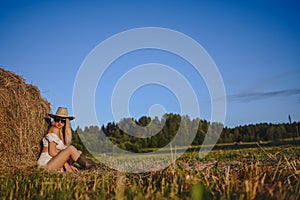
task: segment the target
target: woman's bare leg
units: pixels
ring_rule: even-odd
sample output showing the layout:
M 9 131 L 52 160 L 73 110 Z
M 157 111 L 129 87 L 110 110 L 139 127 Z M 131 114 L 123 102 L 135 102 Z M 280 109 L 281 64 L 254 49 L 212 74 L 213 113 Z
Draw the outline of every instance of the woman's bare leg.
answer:
M 82 152 L 78 150 L 73 146 L 72 145 L 68 147 L 60 152 L 48 162 L 45 168 L 47 170 L 55 170 L 61 168 L 70 157 L 75 161 L 76 161 Z

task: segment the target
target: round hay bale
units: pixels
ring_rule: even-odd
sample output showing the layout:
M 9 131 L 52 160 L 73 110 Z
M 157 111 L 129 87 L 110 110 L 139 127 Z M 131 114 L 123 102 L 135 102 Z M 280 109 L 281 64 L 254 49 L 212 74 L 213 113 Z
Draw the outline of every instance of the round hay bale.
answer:
M 35 165 L 41 149 L 41 140 L 47 130 L 48 125 L 47 118 L 47 114 L 50 110 L 50 103 L 41 97 L 39 89 L 35 86 L 28 84 L 26 84 L 23 78 L 9 71 L 0 68 L 0 168 L 9 167 L 13 167 L 18 168 L 27 167 Z

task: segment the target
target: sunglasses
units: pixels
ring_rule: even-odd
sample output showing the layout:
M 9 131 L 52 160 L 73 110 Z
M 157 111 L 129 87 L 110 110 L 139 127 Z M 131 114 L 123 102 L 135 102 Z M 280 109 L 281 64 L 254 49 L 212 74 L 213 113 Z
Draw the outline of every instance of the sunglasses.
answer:
M 58 118 L 54 118 L 54 121 L 57 122 L 65 123 L 66 121 L 66 119 Z

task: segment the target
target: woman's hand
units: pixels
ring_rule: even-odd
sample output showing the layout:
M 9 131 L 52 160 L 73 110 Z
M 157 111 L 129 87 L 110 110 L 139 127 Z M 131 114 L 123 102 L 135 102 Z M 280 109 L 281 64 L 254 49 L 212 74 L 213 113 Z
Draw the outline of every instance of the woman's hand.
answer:
M 78 172 L 79 171 L 76 167 L 71 165 L 70 167 L 73 172 Z
M 68 172 L 78 172 L 79 170 L 75 167 L 66 162 L 64 165 L 65 170 Z

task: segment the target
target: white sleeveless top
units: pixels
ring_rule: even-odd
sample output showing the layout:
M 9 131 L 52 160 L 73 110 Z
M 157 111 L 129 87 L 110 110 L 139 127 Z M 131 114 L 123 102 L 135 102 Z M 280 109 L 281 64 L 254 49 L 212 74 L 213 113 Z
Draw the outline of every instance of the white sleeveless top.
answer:
M 55 147 L 59 150 L 63 150 L 64 149 L 68 146 L 64 145 L 63 141 L 55 134 L 53 133 L 48 133 L 43 139 L 43 141 L 42 139 L 43 145 L 44 147 L 48 147 L 50 142 L 54 142 L 58 145 Z
M 56 147 L 58 150 L 62 150 L 68 147 L 63 143 L 63 142 L 56 134 L 52 133 L 48 133 L 42 140 L 43 144 L 44 147 L 48 147 L 50 142 L 54 142 L 56 143 Z M 50 160 L 51 160 L 52 156 L 49 155 L 48 151 L 46 152 L 42 152 L 37 162 L 38 166 L 41 167 L 45 167 Z

